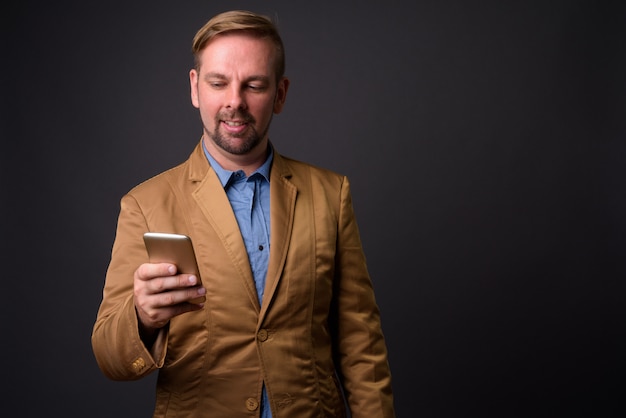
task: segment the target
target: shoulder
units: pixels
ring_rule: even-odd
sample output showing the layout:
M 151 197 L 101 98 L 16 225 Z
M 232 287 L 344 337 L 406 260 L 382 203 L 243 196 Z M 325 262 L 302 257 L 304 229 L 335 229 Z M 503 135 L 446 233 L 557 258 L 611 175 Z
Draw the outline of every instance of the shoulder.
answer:
M 281 155 L 276 158 L 272 173 L 272 177 L 277 180 L 286 182 L 296 188 L 301 197 L 310 196 L 314 201 L 321 202 L 327 202 L 332 205 L 337 204 L 350 196 L 350 185 L 347 176 L 327 168 L 321 167 L 317 165 L 287 157 Z
M 185 162 L 165 170 L 141 182 L 128 191 L 129 195 L 139 196 L 150 195 L 154 196 L 155 193 L 161 193 L 164 191 L 172 189 L 179 182 L 186 177 L 185 175 L 187 162 Z
M 188 159 L 175 166 L 165 170 L 154 176 L 145 180 L 137 185 L 127 193 L 131 195 L 148 195 L 153 197 L 158 195 L 179 190 L 189 191 L 188 188 L 193 188 L 204 179 L 210 168 L 201 146 L 200 142 L 191 153 Z
M 286 177 L 300 177 L 304 176 L 313 180 L 337 182 L 340 183 L 346 180 L 345 175 L 329 169 L 307 162 L 289 157 L 279 154 L 275 155 L 275 161 L 274 168 L 280 172 L 280 174 Z

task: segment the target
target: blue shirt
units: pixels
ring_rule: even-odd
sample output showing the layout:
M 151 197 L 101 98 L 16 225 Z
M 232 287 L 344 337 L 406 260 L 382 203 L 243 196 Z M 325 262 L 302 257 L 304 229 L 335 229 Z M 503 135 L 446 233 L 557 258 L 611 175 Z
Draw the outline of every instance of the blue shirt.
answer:
M 238 223 L 241 234 L 245 244 L 257 292 L 259 304 L 262 302 L 269 259 L 270 239 L 270 192 L 269 179 L 270 169 L 273 158 L 273 150 L 271 145 L 269 155 L 261 167 L 260 167 L 247 178 L 243 170 L 234 171 L 224 170 L 204 147 L 204 152 L 224 188 Z M 272 418 L 265 386 L 263 386 L 261 406 L 261 418 Z

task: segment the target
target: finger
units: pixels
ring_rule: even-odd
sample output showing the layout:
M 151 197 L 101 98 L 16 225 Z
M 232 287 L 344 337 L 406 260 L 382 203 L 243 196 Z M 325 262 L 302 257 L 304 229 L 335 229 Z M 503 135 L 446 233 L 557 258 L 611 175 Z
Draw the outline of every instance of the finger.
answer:
M 140 265 L 136 271 L 136 275 L 138 279 L 143 280 L 150 280 L 156 277 L 164 277 L 171 276 L 175 275 L 177 271 L 177 267 L 173 264 L 169 263 L 145 263 Z
M 204 304 L 197 304 L 184 302 L 186 303 L 180 303 L 172 306 L 157 308 L 151 308 L 146 310 L 140 309 L 137 310 L 141 322 L 146 326 L 150 328 L 157 329 L 166 325 L 173 317 L 189 312 L 201 310 L 204 306 Z
M 151 303 L 154 308 L 158 308 L 169 307 L 187 303 L 193 300 L 195 301 L 205 297 L 206 291 L 204 287 L 191 287 L 189 288 L 178 288 L 174 290 L 163 291 L 153 294 Z
M 150 293 L 154 294 L 193 287 L 197 286 L 199 282 L 198 278 L 195 275 L 183 274 L 165 277 L 157 277 L 145 282 L 148 288 Z

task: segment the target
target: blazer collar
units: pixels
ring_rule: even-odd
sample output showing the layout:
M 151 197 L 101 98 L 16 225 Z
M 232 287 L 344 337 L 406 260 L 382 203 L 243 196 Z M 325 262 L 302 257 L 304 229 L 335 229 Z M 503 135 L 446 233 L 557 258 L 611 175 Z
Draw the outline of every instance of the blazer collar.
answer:
M 189 180 L 193 182 L 199 182 L 199 186 L 193 193 L 194 198 L 211 225 L 221 238 L 224 245 L 229 248 L 232 262 L 237 266 L 252 303 L 258 308 L 258 300 L 246 250 L 236 220 L 222 186 L 215 172 L 211 167 L 204 153 L 201 141 L 199 142 L 189 157 Z M 293 228 L 297 190 L 296 186 L 291 182 L 292 172 L 287 160 L 274 150 L 274 156 L 270 173 L 270 254 L 263 301 L 260 313 L 259 324 L 261 322 L 277 288 L 285 263 Z

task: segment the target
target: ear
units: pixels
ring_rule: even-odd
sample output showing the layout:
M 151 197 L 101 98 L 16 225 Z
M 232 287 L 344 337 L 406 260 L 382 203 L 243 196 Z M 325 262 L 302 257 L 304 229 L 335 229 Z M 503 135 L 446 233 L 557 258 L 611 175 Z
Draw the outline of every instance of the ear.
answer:
M 199 75 L 196 69 L 191 69 L 189 75 L 190 85 L 190 89 L 191 101 L 194 107 L 199 108 L 198 87 Z
M 275 114 L 279 114 L 282 110 L 285 102 L 290 82 L 288 78 L 284 77 L 278 82 L 276 95 L 274 103 L 274 108 L 273 110 Z

